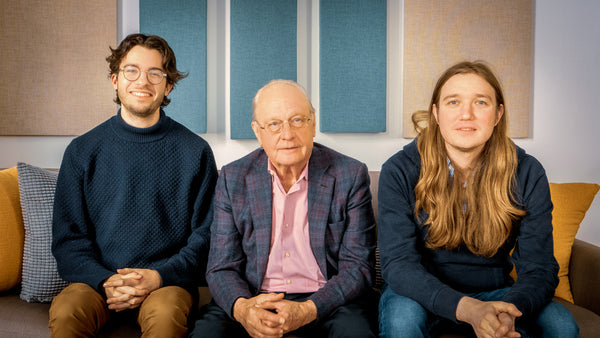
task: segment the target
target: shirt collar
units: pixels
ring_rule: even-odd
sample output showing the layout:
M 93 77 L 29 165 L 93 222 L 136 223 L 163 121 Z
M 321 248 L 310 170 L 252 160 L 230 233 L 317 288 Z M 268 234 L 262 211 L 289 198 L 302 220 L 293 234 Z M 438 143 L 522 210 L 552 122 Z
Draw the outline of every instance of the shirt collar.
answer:
M 268 164 L 268 168 L 267 168 L 270 175 L 274 178 L 275 178 L 279 179 L 278 174 L 277 176 L 276 170 L 270 159 L 267 158 Z M 303 180 L 308 180 L 308 172 L 309 162 L 307 162 L 300 176 L 297 181 L 297 182 Z
M 448 156 L 447 159 L 447 163 L 449 170 L 450 178 L 453 178 L 454 174 L 454 170 L 455 170 L 452 165 L 450 160 Z

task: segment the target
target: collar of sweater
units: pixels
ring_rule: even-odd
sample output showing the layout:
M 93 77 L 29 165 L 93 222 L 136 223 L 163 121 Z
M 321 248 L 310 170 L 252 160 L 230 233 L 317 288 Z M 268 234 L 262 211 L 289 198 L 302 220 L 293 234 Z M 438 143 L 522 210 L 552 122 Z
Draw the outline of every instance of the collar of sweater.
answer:
M 151 127 L 145 128 L 137 128 L 126 123 L 121 116 L 121 110 L 119 109 L 118 113 L 113 119 L 113 130 L 119 137 L 128 141 L 142 143 L 153 142 L 162 139 L 167 134 L 171 124 L 171 120 L 165 113 L 161 108 L 160 113 L 159 121 Z

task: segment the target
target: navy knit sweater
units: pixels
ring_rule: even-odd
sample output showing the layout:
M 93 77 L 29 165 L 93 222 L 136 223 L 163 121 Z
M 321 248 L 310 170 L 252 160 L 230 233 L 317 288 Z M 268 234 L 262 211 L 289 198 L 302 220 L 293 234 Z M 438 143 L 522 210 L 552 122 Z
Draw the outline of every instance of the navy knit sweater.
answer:
M 67 148 L 62 161 L 55 193 L 52 248 L 61 277 L 67 281 L 86 283 L 103 294 L 102 282 L 115 273 L 117 268 L 145 268 L 157 270 L 161 277 L 163 286 L 178 285 L 189 289 L 205 281 L 204 277 L 209 246 L 213 194 L 218 175 L 212 151 L 206 141 L 169 117 L 161 110 L 159 122 L 148 128 L 135 128 L 125 123 L 119 113 L 82 136 L 75 138 Z
M 517 187 L 517 198 L 527 213 L 519 222 L 515 222 L 513 234 L 496 254 L 489 258 L 473 254 L 465 248 L 450 251 L 441 249 L 433 250 L 425 247 L 427 228 L 418 223 L 414 213 L 415 199 L 414 189 L 419 177 L 421 163 L 415 140 L 389 159 L 382 167 L 379 180 L 378 205 L 378 236 L 383 278 L 395 293 L 414 299 L 434 314 L 456 321 L 456 310 L 459 300 L 467 293 L 486 291 L 507 287 L 512 287 L 503 300 L 513 304 L 527 317 L 536 313 L 551 300 L 558 282 L 558 265 L 553 255 L 552 218 L 552 207 L 548 182 L 543 167 L 536 159 L 517 148 L 518 166 L 516 175 Z M 509 275 L 514 261 L 519 279 L 514 283 Z M 509 250 L 516 247 L 511 258 Z

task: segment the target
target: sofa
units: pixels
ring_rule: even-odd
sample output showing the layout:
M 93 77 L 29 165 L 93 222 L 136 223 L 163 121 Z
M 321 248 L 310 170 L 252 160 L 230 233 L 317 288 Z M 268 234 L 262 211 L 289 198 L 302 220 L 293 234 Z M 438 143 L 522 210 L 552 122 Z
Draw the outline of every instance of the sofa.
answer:
M 49 170 L 22 163 L 15 167 L 0 171 L 0 337 L 49 337 L 48 320 L 49 301 L 65 285 L 56 272 L 56 265 L 50 252 L 49 239 L 51 235 L 50 226 L 54 187 L 57 174 L 56 170 Z M 554 300 L 563 304 L 571 311 L 580 327 L 580 337 L 598 337 L 600 330 L 600 247 L 576 238 L 577 229 L 600 186 L 587 183 L 569 183 L 557 184 L 551 183 L 550 188 L 554 205 L 553 218 L 555 241 L 555 255 L 561 267 L 559 274 L 560 283 Z M 99 337 L 140 337 L 139 328 L 134 325 L 118 325 L 104 327 Z M 379 172 L 370 172 L 374 209 L 377 213 L 377 192 Z M 200 287 L 200 305 L 206 304 L 211 298 L 207 287 Z

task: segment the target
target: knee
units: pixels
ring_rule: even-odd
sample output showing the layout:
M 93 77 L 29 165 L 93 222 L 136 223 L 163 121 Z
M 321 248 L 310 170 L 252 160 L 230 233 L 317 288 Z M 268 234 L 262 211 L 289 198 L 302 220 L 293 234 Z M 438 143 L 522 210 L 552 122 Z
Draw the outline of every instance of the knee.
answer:
M 240 323 L 231 319 L 227 313 L 213 301 L 203 306 L 200 310 L 197 318 L 193 326 L 193 330 L 189 335 L 190 338 L 204 338 L 227 337 L 242 337 L 247 336 L 245 329 Z
M 108 319 L 108 311 L 104 300 L 101 295 L 88 285 L 79 283 L 75 283 L 69 285 L 53 299 L 49 312 L 49 326 L 53 336 L 59 336 L 63 337 L 93 335 L 99 328 L 105 324 Z
M 564 320 L 559 322 L 547 322 L 542 324 L 544 325 L 539 325 L 539 329 L 541 330 L 541 336 L 545 337 L 554 338 L 562 338 L 579 337 L 579 328 L 577 324 L 574 320 Z
M 339 308 L 328 318 L 324 320 L 323 327 L 329 332 L 328 337 L 354 337 L 359 338 L 376 337 L 375 332 L 376 328 L 373 315 L 369 315 L 368 310 L 357 304 L 350 304 Z
M 542 332 L 542 336 L 547 337 L 579 337 L 579 327 L 569 310 L 561 304 L 554 302 L 552 302 L 544 308 L 538 317 L 537 323 Z
M 53 321 L 59 321 L 72 320 L 82 316 L 88 316 L 93 317 L 95 313 L 106 311 L 106 304 L 101 295 L 92 288 L 86 284 L 80 283 L 72 283 L 64 289 L 53 299 L 49 312 L 50 320 Z
M 187 332 L 187 328 L 188 316 L 191 310 L 193 302 L 190 294 L 182 288 L 174 286 L 168 286 L 154 291 L 143 301 L 140 310 L 138 317 L 138 322 L 142 330 L 144 336 L 152 336 L 157 337 L 161 336 L 170 337 L 183 337 Z
M 356 321 L 344 323 L 343 325 L 338 325 L 340 324 L 331 326 L 329 330 L 329 337 L 337 337 L 360 338 L 375 337 L 377 336 L 373 329 L 366 319 L 360 321 Z
M 418 303 L 410 298 L 398 295 L 394 293 L 388 288 L 381 297 L 379 305 L 379 327 L 381 337 L 394 337 L 400 335 L 414 337 L 423 336 L 427 330 L 426 326 L 427 316 L 426 310 Z
M 140 312 L 147 316 L 166 319 L 179 316 L 183 316 L 186 318 L 191 310 L 193 302 L 192 297 L 186 290 L 180 287 L 172 286 L 167 286 L 154 291 L 144 301 L 141 306 Z

